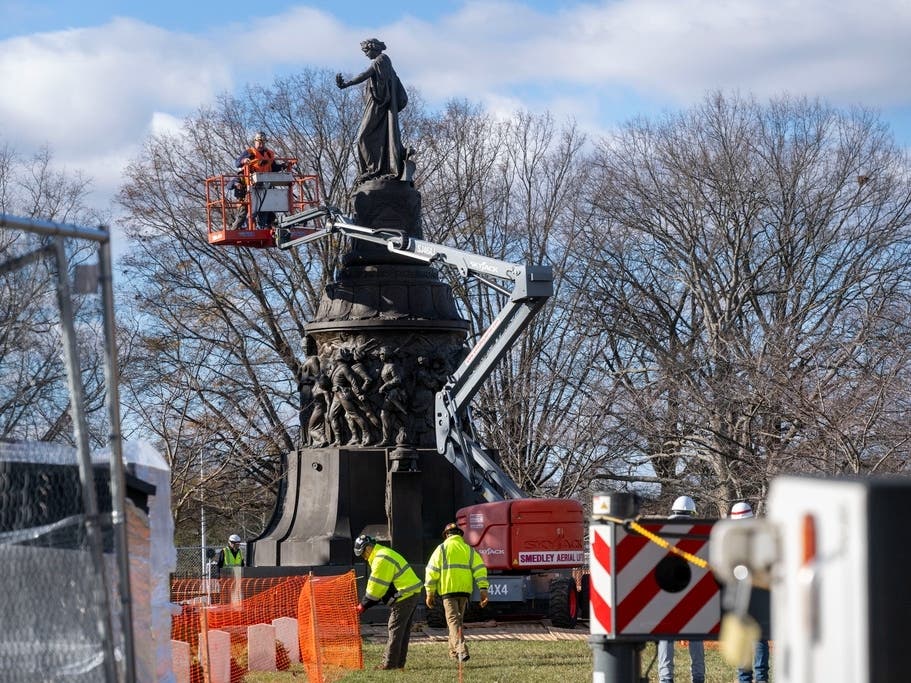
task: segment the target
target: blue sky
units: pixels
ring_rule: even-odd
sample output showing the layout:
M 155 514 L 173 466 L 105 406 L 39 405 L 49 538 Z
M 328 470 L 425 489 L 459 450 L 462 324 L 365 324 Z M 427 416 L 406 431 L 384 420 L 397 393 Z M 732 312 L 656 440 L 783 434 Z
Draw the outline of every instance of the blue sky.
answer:
M 784 93 L 819 97 L 838 106 L 863 105 L 878 108 L 902 145 L 911 148 L 911 2 L 907 0 L 618 0 L 581 2 L 425 0 L 421 2 L 341 0 L 303 3 L 278 0 L 267 3 L 156 0 L 152 2 L 0 0 L 0 84 L 0 141 L 24 155 L 48 144 L 59 163 L 95 177 L 95 201 L 103 206 L 117 188 L 121 171 L 149 134 L 179 126 L 181 118 L 222 94 L 310 66 L 353 74 L 366 64 L 357 44 L 366 37 L 381 37 L 405 85 L 419 88 L 431 107 L 457 96 L 480 102 L 493 113 L 507 115 L 519 108 L 550 111 L 559 118 L 571 116 L 596 137 L 631 117 L 688 107 L 714 88 L 734 89 L 763 98 Z

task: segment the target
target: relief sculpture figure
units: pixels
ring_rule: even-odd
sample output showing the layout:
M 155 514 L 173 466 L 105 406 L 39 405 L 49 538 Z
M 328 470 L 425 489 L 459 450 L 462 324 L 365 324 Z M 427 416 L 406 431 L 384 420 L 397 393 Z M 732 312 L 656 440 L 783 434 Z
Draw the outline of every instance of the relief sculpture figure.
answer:
M 379 356 L 383 364 L 380 375 L 381 384 L 378 392 L 384 397 L 380 413 L 382 426 L 382 444 L 387 445 L 404 442 L 404 427 L 407 414 L 407 401 L 401 368 L 395 360 L 390 350 L 384 347 L 380 351 Z
M 372 440 L 371 428 L 362 406 L 364 405 L 363 384 L 365 380 L 351 369 L 353 357 L 350 349 L 340 347 L 335 353 L 331 379 L 334 395 L 334 400 L 329 411 L 329 421 L 337 444 L 342 446 L 344 431 L 342 427 L 342 418 L 347 424 L 350 438 L 346 445 L 368 445 Z
M 434 422 L 433 417 L 433 412 L 435 404 L 435 394 L 444 384 L 446 378 L 441 378 L 434 372 L 430 357 L 425 354 L 417 356 L 414 374 L 414 389 L 410 414 L 412 421 L 412 430 L 415 443 L 420 446 L 433 445 Z
M 327 418 L 332 400 L 332 387 L 331 380 L 324 372 L 320 372 L 315 379 L 312 391 L 312 411 L 309 417 L 308 426 L 309 446 L 317 448 L 328 446 L 332 438 L 328 431 Z
M 309 443 L 309 424 L 314 409 L 315 399 L 314 391 L 317 377 L 320 373 L 320 363 L 319 358 L 315 353 L 309 354 L 301 367 L 301 371 L 299 381 L 299 394 L 300 398 L 299 419 L 301 425 L 307 424 L 308 428 L 305 438 L 305 443 Z

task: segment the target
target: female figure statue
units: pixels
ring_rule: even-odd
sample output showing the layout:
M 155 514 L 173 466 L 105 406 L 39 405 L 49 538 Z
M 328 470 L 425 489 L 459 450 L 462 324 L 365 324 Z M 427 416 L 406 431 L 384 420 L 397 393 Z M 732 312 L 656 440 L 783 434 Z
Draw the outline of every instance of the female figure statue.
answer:
M 372 64 L 363 72 L 347 81 L 340 73 L 335 76 L 339 89 L 366 82 L 364 90 L 365 107 L 358 134 L 358 182 L 388 175 L 399 178 L 403 175 L 405 151 L 400 134 L 398 114 L 407 105 L 407 94 L 394 70 L 390 59 L 383 51 L 387 46 L 375 37 L 361 42 L 361 48 Z

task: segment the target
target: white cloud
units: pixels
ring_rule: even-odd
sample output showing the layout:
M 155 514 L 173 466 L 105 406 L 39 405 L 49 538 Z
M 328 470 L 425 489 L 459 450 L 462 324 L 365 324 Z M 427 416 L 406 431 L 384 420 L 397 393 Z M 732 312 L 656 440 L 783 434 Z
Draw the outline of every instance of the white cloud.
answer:
M 243 25 L 230 25 L 213 29 L 212 38 L 214 43 L 222 45 L 225 52 L 225 58 L 242 68 L 260 68 L 262 73 L 269 74 L 276 64 L 296 64 L 302 68 L 306 66 L 326 66 L 334 64 L 352 54 L 359 55 L 358 45 L 362 38 L 350 38 L 357 33 L 325 12 L 302 6 L 274 16 L 264 16 Z
M 230 69 L 216 60 L 205 42 L 190 36 L 177 35 L 130 19 L 118 19 L 98 28 L 62 31 L 12 39 L 0 43 L 0 75 L 6 94 L 0 101 L 0 118 L 5 136 L 26 144 L 49 144 L 54 151 L 66 155 L 88 148 L 107 148 L 133 143 L 148 128 L 154 108 L 171 108 L 177 111 L 186 111 L 210 100 L 214 94 L 231 86 Z
M 700 99 L 711 88 L 733 88 L 762 97 L 786 92 L 822 97 L 838 104 L 860 103 L 896 109 L 908 107 L 911 90 L 911 3 L 902 0 L 613 0 L 568 5 L 550 14 L 516 2 L 478 1 L 465 2 L 433 22 L 402 14 L 381 25 L 356 25 L 305 5 L 269 17 L 261 8 L 255 18 L 215 25 L 198 35 L 172 32 L 131 19 L 115 19 L 99 27 L 38 34 L 0 41 L 0 132 L 22 153 L 47 144 L 58 159 L 95 177 L 98 194 L 116 186 L 123 167 L 150 133 L 179 130 L 184 116 L 240 83 L 270 84 L 276 74 L 313 67 L 353 74 L 367 66 L 358 42 L 370 36 L 383 39 L 405 84 L 419 87 L 431 106 L 456 97 L 482 102 L 498 116 L 508 116 L 521 107 L 574 117 L 585 129 L 604 128 L 657 106 L 681 106 Z
M 494 118 L 503 121 L 507 121 L 514 117 L 516 111 L 523 108 L 523 103 L 519 98 L 502 96 L 495 94 L 488 94 L 482 98 L 481 103 L 485 110 Z
M 624 0 L 577 6 L 548 17 L 515 3 L 472 2 L 434 27 L 410 32 L 407 44 L 390 46 L 401 63 L 408 63 L 409 77 L 433 98 L 497 90 L 516 83 L 630 89 L 661 100 L 685 103 L 700 99 L 708 89 L 735 88 L 765 97 L 787 91 L 824 97 L 837 103 L 860 102 L 882 106 L 908 103 L 911 77 L 906 65 L 911 54 L 911 4 L 903 0 L 860 1 L 790 0 L 771 3 L 763 0 L 735 0 L 712 2 L 701 0 Z
M 164 112 L 153 112 L 148 132 L 152 135 L 177 135 L 182 131 L 183 125 L 183 119 Z

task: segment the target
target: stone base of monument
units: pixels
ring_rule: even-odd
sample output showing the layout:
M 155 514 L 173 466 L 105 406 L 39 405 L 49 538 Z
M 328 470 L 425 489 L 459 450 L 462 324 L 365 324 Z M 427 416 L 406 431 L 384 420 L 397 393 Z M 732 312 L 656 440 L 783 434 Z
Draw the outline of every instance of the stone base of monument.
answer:
M 293 574 L 313 569 L 314 573 L 338 573 L 362 561 L 353 556 L 353 539 L 364 532 L 395 548 L 413 564 L 423 564 L 440 541 L 441 530 L 461 508 L 481 501 L 455 467 L 435 451 L 435 407 L 433 398 L 465 356 L 469 324 L 458 311 L 450 284 L 432 265 L 390 251 L 383 245 L 357 239 L 348 244 L 332 280 L 327 283 L 314 317 L 305 327 L 305 347 L 309 394 L 302 390 L 302 422 L 305 442 L 322 446 L 286 453 L 276 510 L 263 535 L 249 544 L 245 576 Z M 359 183 L 350 198 L 356 225 L 422 239 L 421 194 L 407 181 L 384 178 Z M 363 442 L 362 448 L 343 445 Z
M 306 567 L 351 565 L 357 559 L 352 555 L 353 539 L 361 533 L 367 533 L 394 547 L 412 562 L 423 562 L 439 542 L 442 528 L 453 519 L 457 509 L 476 502 L 475 494 L 447 460 L 432 449 L 374 448 L 312 448 L 289 453 L 276 511 L 264 535 L 248 545 L 248 564 L 252 567 Z

